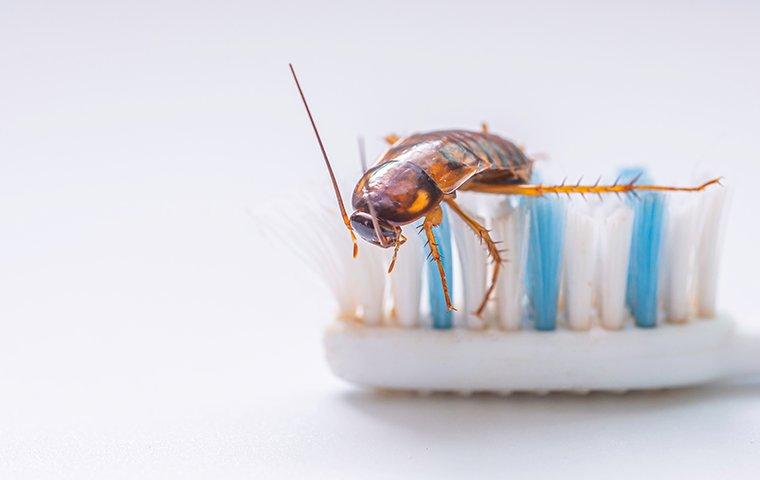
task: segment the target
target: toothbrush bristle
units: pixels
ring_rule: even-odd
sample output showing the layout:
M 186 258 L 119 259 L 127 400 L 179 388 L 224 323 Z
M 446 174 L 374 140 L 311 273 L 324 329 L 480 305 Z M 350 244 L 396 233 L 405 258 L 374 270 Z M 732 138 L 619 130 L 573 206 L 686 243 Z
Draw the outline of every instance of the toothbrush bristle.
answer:
M 565 233 L 565 207 L 564 200 L 545 197 L 526 198 L 530 217 L 526 288 L 528 294 L 529 314 L 537 330 L 552 330 L 556 329 L 562 264 L 563 248 Z
M 573 202 L 566 211 L 566 222 L 564 263 L 565 277 L 575 281 L 567 281 L 563 284 L 568 327 L 574 330 L 587 330 L 591 327 L 593 318 L 593 298 L 595 282 L 597 248 L 597 224 L 587 203 Z
M 472 314 L 478 307 L 486 291 L 487 286 L 486 282 L 488 265 L 488 255 L 479 238 L 474 235 L 472 230 L 458 216 L 451 221 L 453 234 L 456 239 L 457 251 L 460 262 L 462 283 L 467 286 L 463 290 L 461 314 L 463 325 L 473 329 L 480 329 L 486 327 L 486 319 Z M 480 223 L 485 225 L 485 219 L 478 215 L 470 208 L 460 205 L 467 213 Z
M 505 201 L 502 211 L 493 217 L 492 224 L 495 237 L 499 237 L 508 250 L 506 255 L 507 261 L 503 266 L 497 283 L 496 304 L 496 314 L 499 327 L 505 330 L 517 330 L 521 328 L 523 320 L 525 289 L 525 270 L 527 258 L 529 230 L 529 216 L 526 204 L 518 200 L 514 202 Z
M 642 192 L 634 199 L 630 200 L 634 208 L 634 221 L 629 264 L 627 290 L 627 302 L 637 326 L 645 328 L 653 327 L 657 324 L 658 310 L 658 293 L 660 270 L 661 266 L 660 261 L 663 225 L 664 203 L 664 195 L 660 193 L 648 192 Z M 644 176 L 643 170 L 622 172 L 621 179 L 634 183 L 643 178 L 646 183 L 652 183 L 650 178 Z
M 460 219 L 444 213 L 444 222 L 435 230 L 456 312 L 446 310 L 436 264 L 427 261 L 426 238 L 411 224 L 402 229 L 408 241 L 400 249 L 394 271 L 389 276 L 386 272 L 390 251 L 367 246 L 355 261 L 345 254 L 346 241 L 342 223 L 334 221 L 330 207 L 311 212 L 318 233 L 303 255 L 323 278 L 338 302 L 339 315 L 369 325 L 394 325 L 406 328 L 448 328 L 517 330 L 522 328 L 587 330 L 598 327 L 613 331 L 629 327 L 656 327 L 660 322 L 677 323 L 716 316 L 716 291 L 723 218 L 729 189 L 719 186 L 702 192 L 669 194 L 643 191 L 637 198 L 604 197 L 602 201 L 488 196 L 488 201 L 467 192 L 457 197 L 464 210 L 489 228 L 506 252 L 494 299 L 480 318 L 472 314 L 484 293 L 490 268 L 484 247 Z M 640 170 L 622 171 L 619 182 L 626 183 L 637 177 L 652 181 Z
M 393 271 L 390 275 L 391 295 L 395 316 L 396 323 L 404 327 L 416 327 L 420 325 L 420 308 L 422 289 L 422 271 L 424 263 L 422 254 L 424 242 L 421 235 L 417 230 L 416 225 L 403 226 L 403 233 L 408 240 L 399 251 L 397 261 Z
M 598 239 L 599 249 L 597 283 L 598 281 L 597 295 L 598 313 L 601 325 L 606 329 L 617 330 L 622 328 L 628 316 L 626 308 L 626 291 L 632 231 L 634 214 L 632 208 L 623 202 L 612 200 L 609 207 L 604 206 L 600 210 L 598 224 Z
M 724 187 L 705 192 L 697 206 L 701 219 L 699 232 L 699 244 L 697 256 L 696 282 L 697 315 L 706 318 L 712 318 L 716 316 L 716 295 L 719 270 L 720 249 L 723 235 L 723 223 L 730 192 Z

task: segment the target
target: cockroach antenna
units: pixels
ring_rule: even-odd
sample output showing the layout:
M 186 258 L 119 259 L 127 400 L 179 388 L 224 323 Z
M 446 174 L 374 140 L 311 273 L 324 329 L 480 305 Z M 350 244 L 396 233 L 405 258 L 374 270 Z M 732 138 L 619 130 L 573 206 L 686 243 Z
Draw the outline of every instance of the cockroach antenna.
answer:
M 376 236 L 382 247 L 386 247 L 384 237 L 381 233 L 375 212 L 372 204 L 367 198 L 367 204 L 372 221 Z M 362 136 L 358 136 L 357 141 L 359 152 L 360 162 L 362 169 L 362 174 L 367 173 L 367 165 L 365 147 L 364 139 Z M 362 194 L 367 195 L 367 184 L 365 183 Z
M 361 135 L 357 137 L 357 143 L 359 152 L 360 162 L 362 170 L 362 173 L 366 173 L 368 167 L 367 167 L 365 147 L 365 143 L 364 139 Z
M 313 117 L 298 79 L 293 66 L 290 62 L 289 67 L 311 124 L 316 137 L 326 165 L 336 196 L 338 204 L 343 221 L 350 233 L 353 244 L 353 257 L 356 258 L 358 254 L 358 246 L 357 239 L 349 220 L 336 179 L 324 146 Z

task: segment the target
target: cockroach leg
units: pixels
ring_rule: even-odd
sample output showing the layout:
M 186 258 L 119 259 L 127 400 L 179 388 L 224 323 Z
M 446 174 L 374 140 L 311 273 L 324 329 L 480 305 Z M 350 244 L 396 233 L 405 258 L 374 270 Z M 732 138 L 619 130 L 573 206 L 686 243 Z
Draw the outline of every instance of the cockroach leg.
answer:
M 398 135 L 392 133 L 385 136 L 384 139 L 387 144 L 392 145 L 396 143 L 400 138 Z
M 391 262 L 387 271 L 389 275 L 393 270 L 396 262 L 399 249 L 401 245 L 405 240 L 404 236 L 402 235 L 400 227 L 396 227 L 396 241 L 395 243 L 391 261 Z
M 442 213 L 440 207 L 438 207 L 426 216 L 423 224 L 423 228 L 425 232 L 431 252 L 432 259 L 436 262 L 440 277 L 446 306 L 449 311 L 456 311 L 452 304 L 447 283 L 445 272 L 438 247 L 433 232 L 433 227 L 439 225 L 442 220 Z
M 602 185 L 582 185 L 578 184 L 570 185 L 561 184 L 557 185 L 503 184 L 473 183 L 467 186 L 467 190 L 484 193 L 510 194 L 528 196 L 542 196 L 546 194 L 579 194 L 583 195 L 588 194 L 594 195 L 611 193 L 636 195 L 640 191 L 689 192 L 696 192 L 704 190 L 713 184 L 720 184 L 721 177 L 716 177 L 699 185 L 685 187 L 654 185 L 637 185 L 634 181 L 622 184 Z
M 477 236 L 485 242 L 488 252 L 494 263 L 491 281 L 482 301 L 474 315 L 480 316 L 486 307 L 487 303 L 495 288 L 499 273 L 502 261 L 501 255 L 497 246 L 490 236 L 488 230 L 462 210 L 452 197 L 446 197 L 444 200 L 449 206 L 474 232 Z

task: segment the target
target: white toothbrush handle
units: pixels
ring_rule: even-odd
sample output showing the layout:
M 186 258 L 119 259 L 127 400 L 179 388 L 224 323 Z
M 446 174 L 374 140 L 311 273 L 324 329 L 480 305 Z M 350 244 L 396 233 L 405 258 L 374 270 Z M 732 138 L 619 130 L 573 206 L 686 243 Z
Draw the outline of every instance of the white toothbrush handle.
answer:
M 696 321 L 685 325 L 663 324 L 653 329 L 629 328 L 614 332 L 598 328 L 583 332 L 560 329 L 550 333 L 527 330 L 514 331 L 453 329 L 446 331 L 427 329 L 377 328 L 337 323 L 328 328 L 325 338 L 328 363 L 336 375 L 352 383 L 373 388 L 426 391 L 493 392 L 528 391 L 615 391 L 669 388 L 709 383 L 723 379 L 760 373 L 760 332 L 738 325 L 725 315 L 713 319 Z

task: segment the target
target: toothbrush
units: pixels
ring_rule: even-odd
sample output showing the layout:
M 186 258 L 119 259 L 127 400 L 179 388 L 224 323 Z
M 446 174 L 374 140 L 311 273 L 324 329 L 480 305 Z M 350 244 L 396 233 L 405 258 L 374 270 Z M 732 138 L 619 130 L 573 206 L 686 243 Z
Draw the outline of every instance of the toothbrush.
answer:
M 353 214 L 348 214 L 326 150 L 292 64 L 290 70 L 318 144 L 335 193 L 340 215 L 352 241 L 354 259 L 359 252 L 357 238 L 393 252 L 388 274 L 392 272 L 402 245 L 415 235 L 410 225 L 424 232 L 433 266 L 426 270 L 429 313 L 417 312 L 419 271 L 412 267 L 387 280 L 377 276 L 384 253 L 369 253 L 359 272 L 339 262 L 327 269 L 343 275 L 345 288 L 333 287 L 344 318 L 352 321 L 327 331 L 328 362 L 336 374 L 354 383 L 381 388 L 473 391 L 629 389 L 684 385 L 715 379 L 742 368 L 742 336 L 735 336 L 732 321 L 715 316 L 715 281 L 723 196 L 705 193 L 720 177 L 687 188 L 638 182 L 644 171 L 624 171 L 613 184 L 551 184 L 538 182 L 533 160 L 511 141 L 494 134 L 483 124 L 481 131 L 443 130 L 386 139 L 390 146 L 360 178 L 352 194 Z M 628 198 L 612 208 L 579 208 L 549 195 L 597 195 L 601 201 L 611 192 Z M 479 193 L 505 197 L 500 213 L 472 211 L 457 195 Z M 490 234 L 495 228 L 517 248 L 512 268 L 503 268 L 504 252 Z M 698 193 L 707 205 L 697 205 L 692 196 L 670 204 L 666 223 L 666 198 L 677 198 L 678 192 Z M 483 252 L 461 233 L 468 229 L 485 248 L 492 266 L 483 269 Z M 457 290 L 468 312 L 454 315 Z M 459 286 L 454 283 L 455 246 L 460 260 Z M 470 312 L 475 294 L 483 297 Z M 682 324 L 675 337 L 669 326 Z M 451 230 L 449 216 L 461 223 Z M 390 309 L 385 304 L 386 292 L 391 292 Z M 632 317 L 634 328 L 627 328 L 626 316 Z M 433 328 L 413 331 L 409 328 L 429 325 Z M 491 303 L 499 295 L 496 313 Z M 330 232 L 327 242 L 339 238 Z M 595 323 L 605 330 L 601 338 Z M 394 330 L 389 323 L 405 327 Z

